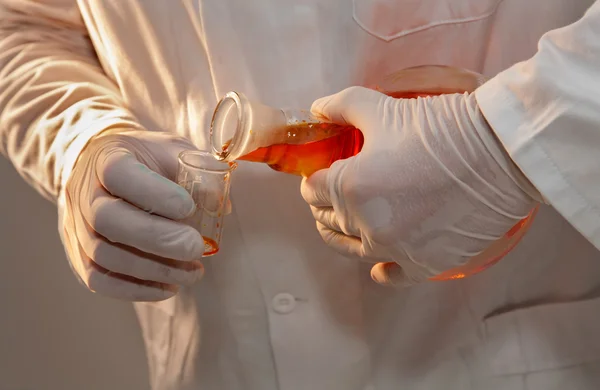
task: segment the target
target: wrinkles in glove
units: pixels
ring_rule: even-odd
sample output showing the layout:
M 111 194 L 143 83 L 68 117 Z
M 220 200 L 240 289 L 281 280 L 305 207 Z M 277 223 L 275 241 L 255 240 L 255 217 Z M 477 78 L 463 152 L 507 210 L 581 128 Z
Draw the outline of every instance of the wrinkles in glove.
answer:
M 362 130 L 365 140 L 363 148 L 358 155 L 339 161 L 303 180 L 301 188 L 303 197 L 310 206 L 320 234 L 327 244 L 342 254 L 375 263 L 371 272 L 372 279 L 382 284 L 406 286 L 422 282 L 443 272 L 467 264 L 469 259 L 485 250 L 531 212 L 540 195 L 510 159 L 480 112 L 473 94 L 453 94 L 413 99 L 396 99 L 363 87 L 352 87 L 337 94 L 314 101 L 311 112 L 324 120 L 354 126 Z
M 204 241 L 199 232 L 181 221 L 194 213 L 196 207 L 192 198 L 183 188 L 175 183 L 179 152 L 196 149 L 189 141 L 168 133 L 139 130 L 110 129 L 95 137 L 82 152 L 71 174 L 64 192 L 65 209 L 62 216 L 63 240 L 72 269 L 89 289 L 106 296 L 133 301 L 160 301 L 175 295 L 180 287 L 192 285 L 203 276 L 203 267 L 200 261 L 204 251 Z

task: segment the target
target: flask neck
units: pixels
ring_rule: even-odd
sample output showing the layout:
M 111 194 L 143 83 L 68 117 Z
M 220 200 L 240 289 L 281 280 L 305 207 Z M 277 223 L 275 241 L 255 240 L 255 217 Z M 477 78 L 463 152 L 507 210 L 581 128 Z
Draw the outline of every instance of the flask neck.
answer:
M 259 148 L 287 142 L 290 135 L 287 126 L 305 123 L 320 123 L 308 110 L 284 109 L 271 107 L 248 99 L 241 93 L 230 90 L 218 103 L 213 114 L 210 127 L 210 142 L 213 154 L 217 159 L 225 161 L 233 161 Z

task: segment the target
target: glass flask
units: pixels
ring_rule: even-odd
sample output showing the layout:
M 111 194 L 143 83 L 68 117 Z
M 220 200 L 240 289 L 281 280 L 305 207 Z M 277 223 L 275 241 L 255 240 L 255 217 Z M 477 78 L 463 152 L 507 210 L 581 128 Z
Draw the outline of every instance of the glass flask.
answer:
M 364 139 L 360 130 L 352 126 L 329 123 L 313 116 L 309 110 L 275 108 L 248 99 L 241 93 L 230 91 L 219 101 L 213 114 L 210 129 L 210 140 L 212 152 L 218 159 L 226 161 L 240 160 L 265 163 L 276 171 L 307 177 L 318 170 L 328 168 L 334 161 L 354 156 L 360 152 Z M 427 65 L 403 69 L 388 75 L 371 88 L 395 98 L 414 98 L 453 93 L 472 92 L 487 80 L 481 75 L 464 69 L 446 66 Z M 464 265 L 435 276 L 431 280 L 442 280 L 459 279 L 481 272 L 496 263 L 514 248 L 529 228 L 537 212 L 537 205 L 528 215 L 485 250 L 472 258 Z

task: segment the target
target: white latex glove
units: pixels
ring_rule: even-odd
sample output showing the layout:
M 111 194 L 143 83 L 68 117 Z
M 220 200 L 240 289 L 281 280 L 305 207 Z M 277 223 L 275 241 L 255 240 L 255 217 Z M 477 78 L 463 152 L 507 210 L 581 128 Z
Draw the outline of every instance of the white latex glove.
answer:
M 455 94 L 415 99 L 394 99 L 375 91 L 360 87 L 352 87 L 337 94 L 316 100 L 312 107 L 313 114 L 336 123 L 352 125 L 362 130 L 365 140 L 363 149 L 357 156 L 335 162 L 329 169 L 321 170 L 302 182 L 302 196 L 310 204 L 320 234 L 329 245 L 341 253 L 371 260 L 376 263 L 370 274 L 375 281 L 385 285 L 408 285 L 421 282 L 442 272 L 463 265 L 473 256 L 483 251 L 530 212 L 539 194 L 511 161 L 479 111 L 474 95 Z
M 90 290 L 115 298 L 136 301 L 160 301 L 175 295 L 179 287 L 193 284 L 203 275 L 203 268 L 200 262 L 204 251 L 204 241 L 197 230 L 180 221 L 194 213 L 196 207 L 192 198 L 184 189 L 175 183 L 178 154 L 185 150 L 195 150 L 194 146 L 186 140 L 168 133 L 118 129 L 106 131 L 95 137 L 87 146 L 79 157 L 65 189 L 65 209 L 62 216 L 63 240 L 72 269 Z

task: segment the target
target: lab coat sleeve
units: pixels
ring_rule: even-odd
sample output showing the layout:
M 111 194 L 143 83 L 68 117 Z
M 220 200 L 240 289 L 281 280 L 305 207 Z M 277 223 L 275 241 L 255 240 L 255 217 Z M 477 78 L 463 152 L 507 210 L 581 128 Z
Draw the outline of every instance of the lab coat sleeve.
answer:
M 13 164 L 22 177 L 48 199 L 56 201 L 79 154 L 91 137 L 110 127 L 137 126 L 132 114 L 125 108 L 117 88 L 104 74 L 88 36 L 75 0 L 0 0 L 0 150 Z
M 579 21 L 571 25 L 546 33 L 539 42 L 537 53 L 529 60 L 519 63 L 500 73 L 474 92 L 482 112 L 512 158 L 548 202 L 594 245 L 600 250 L 600 1 L 596 1 Z

